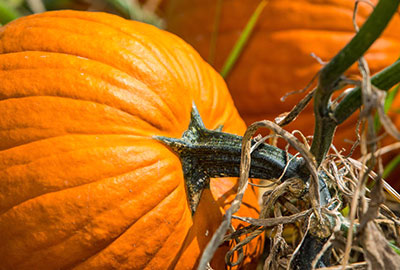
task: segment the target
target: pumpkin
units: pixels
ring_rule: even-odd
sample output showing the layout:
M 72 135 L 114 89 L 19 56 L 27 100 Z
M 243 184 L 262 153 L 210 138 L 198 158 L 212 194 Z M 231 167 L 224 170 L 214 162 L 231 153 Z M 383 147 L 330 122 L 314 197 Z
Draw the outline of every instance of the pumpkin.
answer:
M 237 182 L 235 178 L 212 179 L 209 190 L 204 191 L 196 212 L 193 217 L 186 198 L 181 161 L 169 148 L 152 137 L 157 136 L 180 137 L 189 125 L 192 103 L 195 102 L 206 126 L 212 130 L 222 124 L 224 131 L 239 134 L 244 133 L 245 125 L 239 116 L 223 80 L 193 49 L 176 36 L 146 24 L 126 20 L 110 14 L 73 11 L 55 11 L 21 18 L 0 28 L 0 114 L 0 269 L 193 269 L 202 251 L 220 223 L 223 213 L 232 200 Z M 244 204 L 238 215 L 257 217 L 257 195 L 251 191 L 246 193 Z M 229 246 L 220 247 L 211 265 L 216 269 L 224 269 L 224 256 Z M 261 242 L 257 241 L 244 248 L 248 257 L 244 264 L 254 261 Z
M 287 93 L 304 88 L 322 67 L 310 54 L 313 53 L 324 61 L 328 61 L 351 39 L 355 32 L 352 22 L 352 15 L 354 7 L 354 0 L 270 0 L 265 7 L 249 40 L 230 74 L 226 77 L 229 90 L 242 117 L 249 124 L 255 121 L 266 119 L 272 120 L 282 113 L 290 111 L 302 96 L 296 95 L 289 96 L 284 103 L 279 100 Z M 167 28 L 189 42 L 206 59 L 210 58 L 211 39 L 218 0 L 169 0 L 166 14 Z M 215 59 L 210 59 L 217 71 L 221 69 L 229 53 L 258 4 L 261 0 L 222 0 L 220 19 L 217 33 Z M 365 57 L 369 64 L 372 74 L 390 65 L 400 56 L 400 16 L 396 13 L 390 24 L 381 37 L 369 50 Z M 343 147 L 349 150 L 351 146 L 345 139 L 355 141 L 355 123 L 358 117 L 354 116 L 340 126 L 335 135 L 335 144 L 339 149 Z M 313 106 L 308 106 L 298 119 L 288 126 L 289 130 L 297 129 L 307 136 L 313 134 L 314 126 Z M 369 5 L 361 2 L 357 15 L 357 21 L 360 26 L 372 10 Z M 358 70 L 355 64 L 349 72 L 354 75 Z

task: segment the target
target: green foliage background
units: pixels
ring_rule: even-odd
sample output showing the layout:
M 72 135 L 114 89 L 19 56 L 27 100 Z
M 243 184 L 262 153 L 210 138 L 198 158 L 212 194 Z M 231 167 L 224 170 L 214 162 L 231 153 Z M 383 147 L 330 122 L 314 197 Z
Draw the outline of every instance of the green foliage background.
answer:
M 0 23 L 3 25 L 19 17 L 28 15 L 34 13 L 38 13 L 50 10 L 71 9 L 80 10 L 103 11 L 119 15 L 125 18 L 141 21 L 152 24 L 160 28 L 164 28 L 164 23 L 157 14 L 157 10 L 151 10 L 147 8 L 146 1 L 130 0 L 0 0 Z

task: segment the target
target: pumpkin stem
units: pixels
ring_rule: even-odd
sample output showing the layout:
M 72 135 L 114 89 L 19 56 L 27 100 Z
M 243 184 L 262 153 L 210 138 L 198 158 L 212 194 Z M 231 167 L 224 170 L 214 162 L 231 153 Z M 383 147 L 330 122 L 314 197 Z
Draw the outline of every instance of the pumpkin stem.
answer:
M 188 128 L 183 134 L 181 139 L 157 136 L 155 138 L 168 146 L 180 157 L 184 175 L 189 205 L 193 216 L 199 203 L 202 191 L 209 186 L 210 178 L 217 177 L 239 177 L 240 173 L 241 151 L 242 137 L 217 130 L 210 130 L 205 127 L 198 112 L 196 107 L 193 105 L 191 116 L 191 121 Z M 289 178 L 296 177 L 303 179 L 306 182 L 309 178 L 309 173 L 302 158 L 292 158 L 293 156 L 283 150 L 267 144 L 263 143 L 251 153 L 251 163 L 249 177 L 263 179 L 273 179 L 279 178 L 283 181 Z M 300 250 L 306 250 L 309 259 L 308 249 L 315 251 L 313 258 L 317 256 L 322 249 L 327 239 L 323 239 L 308 232 L 297 255 L 296 259 L 300 258 L 300 262 L 304 262 L 304 253 Z M 326 205 L 329 201 L 331 197 L 325 181 L 327 176 L 321 172 L 319 185 L 321 205 Z
M 210 130 L 205 127 L 196 107 L 193 105 L 189 127 L 183 134 L 182 138 L 173 138 L 157 136 L 155 138 L 171 148 L 181 159 L 190 207 L 193 215 L 197 207 L 203 190 L 209 187 L 210 178 L 221 177 L 239 177 L 241 156 L 241 151 L 242 137 L 217 130 Z M 308 177 L 301 177 L 301 172 L 300 167 L 303 163 L 301 158 L 293 158 L 288 165 L 288 161 L 292 156 L 285 151 L 267 144 L 263 143 L 257 149 L 253 151 L 252 156 L 250 174 L 250 178 L 269 179 L 275 179 L 281 177 L 282 181 L 292 177 L 300 177 L 304 179 Z

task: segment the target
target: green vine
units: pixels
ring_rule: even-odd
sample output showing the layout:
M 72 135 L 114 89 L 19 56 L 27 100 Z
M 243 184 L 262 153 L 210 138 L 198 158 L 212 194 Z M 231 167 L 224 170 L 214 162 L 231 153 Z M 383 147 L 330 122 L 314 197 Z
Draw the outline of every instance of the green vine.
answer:
M 350 116 L 362 105 L 361 95 L 361 91 L 360 87 L 357 87 L 351 91 L 339 104 L 333 113 L 333 117 L 332 121 L 336 121 L 336 124 L 340 124 L 346 120 Z M 371 78 L 371 83 L 379 89 L 387 91 L 400 82 L 400 59 Z
M 335 130 L 338 124 L 341 123 L 338 118 L 331 116 L 335 113 L 330 109 L 330 101 L 332 93 L 340 88 L 342 74 L 365 53 L 368 49 L 381 34 L 395 13 L 399 4 L 399 0 L 381 0 L 359 31 L 347 45 L 321 70 L 318 86 L 314 96 L 314 111 L 316 119 L 313 142 L 311 148 L 311 152 L 315 155 L 318 165 L 323 161 L 330 147 Z M 359 105 L 351 104 L 352 110 L 348 106 L 344 107 L 348 112 L 354 112 L 361 104 L 360 93 L 359 97 L 355 97 Z M 342 114 L 340 120 L 343 121 L 352 113 Z M 385 88 L 383 84 L 380 88 Z M 379 80 L 379 77 L 374 80 Z M 400 73 L 395 76 L 398 77 Z

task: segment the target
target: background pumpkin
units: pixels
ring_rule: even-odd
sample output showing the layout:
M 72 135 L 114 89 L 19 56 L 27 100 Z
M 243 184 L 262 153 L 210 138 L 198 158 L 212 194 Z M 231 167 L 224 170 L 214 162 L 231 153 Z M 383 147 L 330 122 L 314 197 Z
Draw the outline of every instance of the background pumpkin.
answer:
M 290 95 L 284 103 L 279 99 L 287 92 L 304 88 L 322 66 L 311 56 L 311 52 L 325 61 L 331 59 L 354 35 L 352 17 L 355 0 L 269 0 L 259 19 L 254 31 L 242 54 L 227 79 L 228 88 L 241 115 L 247 124 L 264 119 L 272 120 L 280 114 L 291 110 L 303 95 Z M 210 59 L 211 39 L 218 0 L 169 0 L 166 15 L 168 29 L 177 34 L 194 46 L 205 59 L 209 59 L 217 70 L 221 69 L 229 53 L 258 4 L 261 0 L 222 0 L 222 5 L 216 45 L 215 59 Z M 372 74 L 393 63 L 400 55 L 400 17 L 397 13 L 382 36 L 370 49 L 366 55 Z M 339 128 L 335 136 L 335 146 L 350 149 L 351 145 L 344 139 L 355 140 L 355 125 L 356 117 L 352 117 Z M 292 130 L 297 129 L 307 135 L 313 135 L 313 107 L 309 105 L 297 120 L 287 127 Z M 359 25 L 367 18 L 372 9 L 369 5 L 361 2 L 357 17 Z M 352 66 L 351 73 L 357 73 L 356 66 Z M 376 0 L 371 2 L 377 4 Z
M 232 199 L 236 179 L 228 178 L 211 181 L 211 191 L 205 191 L 193 220 L 187 203 L 180 160 L 167 147 L 152 139 L 153 135 L 179 137 L 188 126 L 192 102 L 196 103 L 207 127 L 212 129 L 224 123 L 224 131 L 243 134 L 245 127 L 236 110 L 223 80 L 191 47 L 175 36 L 148 25 L 123 19 L 110 14 L 70 11 L 59 11 L 24 17 L 0 28 L 0 205 L 0 269 L 171 269 L 191 269 L 220 221 L 222 213 Z M 254 193 L 249 192 L 239 215 L 257 217 L 257 199 Z M 213 262 L 217 270 L 222 268 L 225 246 Z M 254 244 L 246 249 L 250 254 L 261 246 Z

